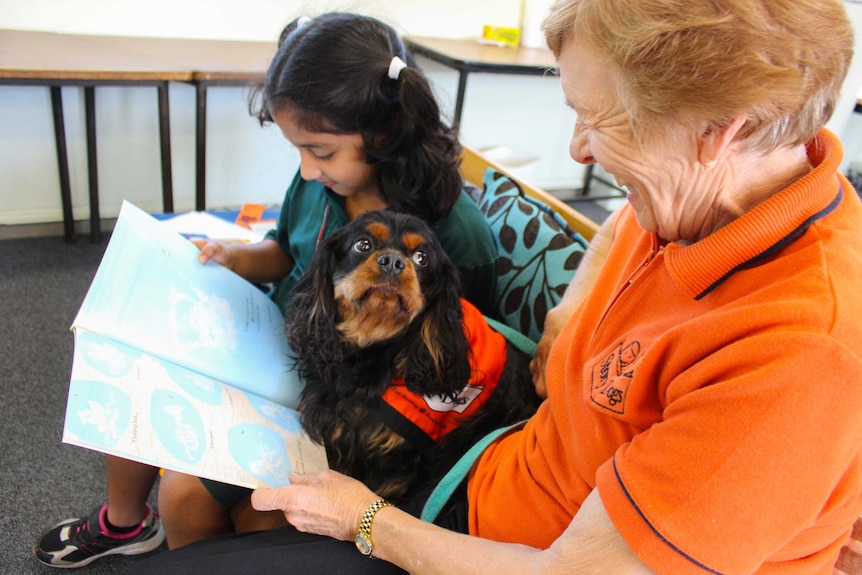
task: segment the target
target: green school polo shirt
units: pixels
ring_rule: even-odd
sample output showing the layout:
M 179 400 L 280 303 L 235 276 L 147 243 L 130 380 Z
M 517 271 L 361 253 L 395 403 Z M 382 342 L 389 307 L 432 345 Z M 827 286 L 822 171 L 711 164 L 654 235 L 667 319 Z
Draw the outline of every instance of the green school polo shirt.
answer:
M 266 236 L 270 239 L 275 239 L 295 263 L 290 274 L 276 285 L 270 297 L 284 310 L 289 304 L 291 290 L 311 260 L 323 226 L 323 237 L 327 237 L 349 221 L 344 208 L 344 198 L 324 187 L 320 182 L 303 180 L 298 171 L 285 196 L 276 229 Z M 492 315 L 497 275 L 496 271 L 497 249 L 492 233 L 482 213 L 463 190 L 451 212 L 431 227 L 443 248 L 458 268 L 462 284 L 462 295 L 486 315 Z M 323 220 L 327 204 L 331 208 L 324 227 Z

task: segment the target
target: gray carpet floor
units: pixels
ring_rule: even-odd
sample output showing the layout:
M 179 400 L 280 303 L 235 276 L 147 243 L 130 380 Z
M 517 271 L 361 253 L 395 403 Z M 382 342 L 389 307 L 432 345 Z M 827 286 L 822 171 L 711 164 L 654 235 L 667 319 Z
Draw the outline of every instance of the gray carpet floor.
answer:
M 62 238 L 40 238 L 0 241 L 0 535 L 0 575 L 19 575 L 67 572 L 44 566 L 32 556 L 31 547 L 42 532 L 63 519 L 84 515 L 106 500 L 103 456 L 98 453 L 63 444 L 61 440 L 74 339 L 69 329 L 97 268 L 108 239 L 94 245 L 84 236 L 78 236 L 76 244 L 66 244 Z M 136 558 L 114 556 L 104 558 L 74 572 L 89 575 L 123 574 Z

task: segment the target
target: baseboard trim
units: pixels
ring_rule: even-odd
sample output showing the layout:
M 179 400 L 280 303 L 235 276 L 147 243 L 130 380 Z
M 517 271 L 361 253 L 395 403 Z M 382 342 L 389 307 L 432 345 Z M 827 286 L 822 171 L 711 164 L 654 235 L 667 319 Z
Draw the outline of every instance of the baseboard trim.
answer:
M 0 240 L 13 239 L 19 239 L 43 237 L 60 237 L 64 236 L 64 227 L 62 222 L 48 222 L 44 223 L 17 224 L 11 225 L 0 225 Z M 74 230 L 76 235 L 88 235 L 90 232 L 90 220 L 80 220 L 74 222 Z M 112 231 L 116 222 L 116 218 L 105 218 L 100 221 L 100 228 L 102 232 L 107 232 Z

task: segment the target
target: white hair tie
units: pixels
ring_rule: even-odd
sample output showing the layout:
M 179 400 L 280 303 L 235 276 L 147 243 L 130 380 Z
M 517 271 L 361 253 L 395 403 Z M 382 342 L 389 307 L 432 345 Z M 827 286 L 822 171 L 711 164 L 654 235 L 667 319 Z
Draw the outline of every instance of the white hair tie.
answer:
M 397 56 L 394 56 L 391 61 L 389 66 L 388 73 L 388 77 L 393 80 L 397 80 L 399 77 L 402 70 L 407 67 L 407 64 Z
M 297 30 L 301 28 L 310 22 L 312 18 L 306 15 L 303 15 L 298 18 L 296 22 L 296 28 Z

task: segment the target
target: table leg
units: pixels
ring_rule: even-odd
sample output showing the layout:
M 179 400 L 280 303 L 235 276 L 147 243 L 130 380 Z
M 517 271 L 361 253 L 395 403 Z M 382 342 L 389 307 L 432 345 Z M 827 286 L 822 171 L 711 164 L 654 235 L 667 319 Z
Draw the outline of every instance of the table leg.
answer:
M 86 135 L 87 145 L 90 215 L 90 235 L 92 243 L 98 243 L 101 239 L 98 187 L 96 132 L 95 101 L 95 89 L 92 85 L 84 87 L 85 102 Z
M 594 168 L 594 164 L 588 164 L 586 167 L 581 196 L 588 196 L 589 194 L 591 184 L 593 177 Z
M 600 173 L 598 174 L 595 172 L 596 164 L 587 164 L 585 171 L 583 186 L 580 196 L 574 199 L 574 201 L 591 201 L 624 198 L 626 195 L 625 190 L 616 185 L 614 181 L 605 177 Z M 604 196 L 590 196 L 592 185 L 595 180 L 616 191 Z
M 63 112 L 61 86 L 51 86 L 50 89 L 55 137 L 55 143 L 57 155 L 63 217 L 64 236 L 66 243 L 74 243 L 75 239 L 74 223 L 71 196 L 71 191 Z
M 172 162 L 171 154 L 170 135 L 169 92 L 169 82 L 158 83 L 157 89 L 158 93 L 159 121 L 160 129 L 160 146 L 162 175 L 163 213 L 173 213 Z
M 453 121 L 453 127 L 456 133 L 457 134 L 460 129 L 461 118 L 466 90 L 468 71 L 464 70 L 460 70 L 458 84 Z
M 207 87 L 205 83 L 196 83 L 196 199 L 196 210 L 201 211 L 206 210 L 206 109 Z

